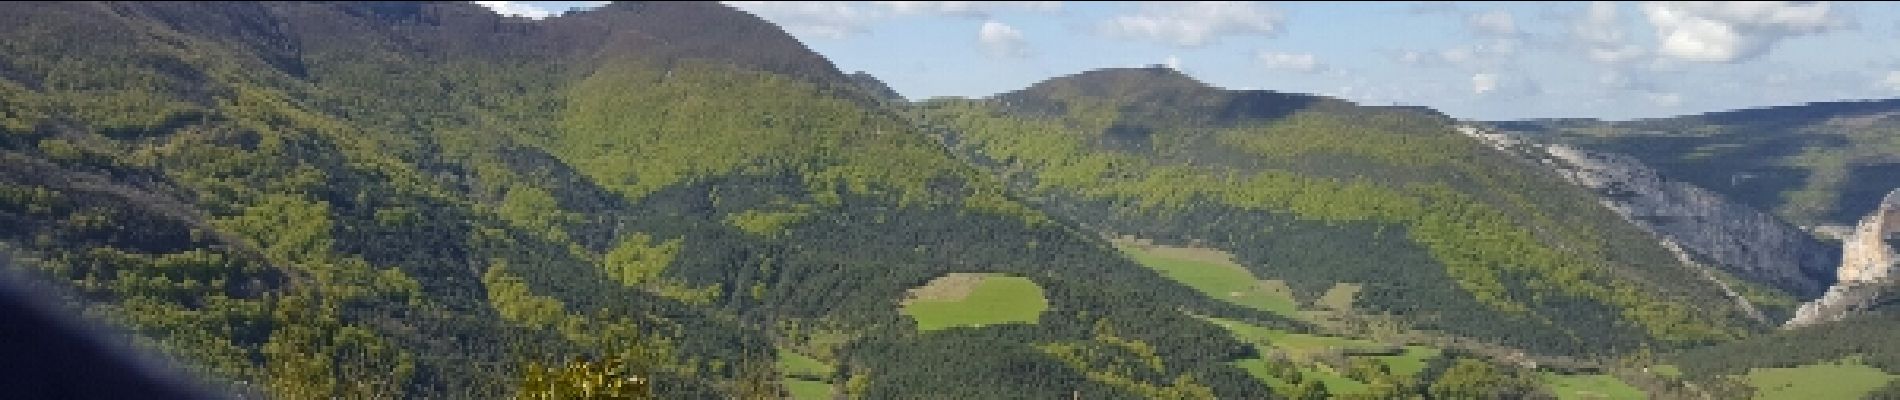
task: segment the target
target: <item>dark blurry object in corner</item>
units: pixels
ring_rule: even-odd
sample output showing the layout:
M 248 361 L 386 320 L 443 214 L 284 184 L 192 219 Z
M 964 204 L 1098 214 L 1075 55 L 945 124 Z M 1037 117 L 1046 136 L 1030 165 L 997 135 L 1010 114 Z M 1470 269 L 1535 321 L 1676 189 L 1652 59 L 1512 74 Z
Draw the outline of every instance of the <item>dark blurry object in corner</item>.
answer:
M 153 357 L 107 339 L 108 332 L 69 314 L 46 292 L 25 283 L 25 277 L 14 268 L 14 259 L 0 251 L 0 361 L 0 388 L 5 388 L 2 397 L 17 399 L 194 399 L 225 398 L 207 391 L 184 374 Z

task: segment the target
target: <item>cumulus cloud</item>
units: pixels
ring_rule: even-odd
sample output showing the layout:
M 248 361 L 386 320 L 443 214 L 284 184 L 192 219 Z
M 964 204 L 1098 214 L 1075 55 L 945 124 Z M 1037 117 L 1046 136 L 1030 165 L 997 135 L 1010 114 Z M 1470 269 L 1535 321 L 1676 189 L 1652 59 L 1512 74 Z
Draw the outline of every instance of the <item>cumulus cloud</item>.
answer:
M 1506 67 L 1515 60 L 1529 35 L 1523 30 L 1512 13 L 1502 10 L 1495 10 L 1479 12 L 1461 12 L 1454 6 L 1433 7 L 1431 12 L 1414 12 L 1414 14 L 1452 14 L 1456 17 L 1460 17 L 1472 36 L 1471 42 L 1453 47 L 1431 50 L 1409 49 L 1388 53 L 1396 61 L 1405 65 L 1430 67 L 1451 66 L 1470 71 L 1494 70 Z
M 1879 85 L 1883 88 L 1892 91 L 1900 92 L 1900 71 L 1890 71 L 1885 75 L 1883 79 L 1879 81 Z
M 784 2 L 776 1 L 727 1 L 723 3 L 759 16 L 779 25 L 794 33 L 832 39 L 844 38 L 868 29 L 870 25 L 893 18 L 907 16 L 948 16 L 978 19 L 987 18 L 998 11 L 1017 10 L 1047 12 L 1060 10 L 1060 2 L 1046 1 L 1030 2 L 982 1 L 885 1 L 868 3 L 836 1 Z
M 1764 54 L 1783 39 L 1826 32 L 1846 25 L 1845 21 L 1832 14 L 1830 2 L 1650 2 L 1642 5 L 1642 11 L 1656 31 L 1661 55 L 1685 61 L 1731 63 L 1749 60 Z
M 1498 86 L 1498 79 L 1497 75 L 1490 73 L 1478 73 L 1473 75 L 1471 79 L 1472 83 L 1472 89 L 1474 94 L 1486 94 L 1495 91 Z
M 1646 54 L 1646 50 L 1629 42 L 1629 37 L 1623 24 L 1618 19 L 1618 4 L 1606 1 L 1591 2 L 1585 15 L 1573 24 L 1571 28 L 1572 35 L 1583 47 L 1592 61 L 1603 64 L 1618 64 L 1633 60 Z
M 1323 70 L 1327 67 L 1318 61 L 1316 55 L 1305 53 L 1291 53 L 1269 52 L 1262 51 L 1256 54 L 1256 58 L 1268 69 L 1297 71 L 1297 72 L 1310 73 Z
M 1490 71 L 1476 73 L 1471 75 L 1469 88 L 1473 94 L 1484 97 L 1511 99 L 1540 95 L 1544 93 L 1541 86 L 1536 82 L 1520 74 L 1509 74 Z
M 541 19 L 549 17 L 553 15 L 552 11 L 541 8 L 531 2 L 511 1 L 475 1 L 474 3 L 488 8 L 500 15 L 508 16 L 523 17 L 533 19 Z
M 1006 57 L 1023 57 L 1029 54 L 1026 42 L 1021 31 L 1009 25 L 994 21 L 987 21 L 980 28 L 978 34 L 978 41 L 982 46 L 985 52 L 993 56 Z
M 1426 67 L 1453 66 L 1468 70 L 1478 70 L 1500 68 L 1510 63 L 1516 56 L 1520 47 L 1519 41 L 1511 38 L 1493 38 L 1451 48 L 1435 50 L 1404 50 L 1389 54 L 1398 62 L 1405 65 Z
M 752 13 L 777 24 L 791 32 L 824 38 L 837 39 L 861 32 L 870 24 L 883 18 L 882 14 L 879 10 L 852 3 L 830 1 L 820 2 L 729 1 L 724 4 Z
M 1481 34 L 1504 36 L 1514 36 L 1520 34 L 1512 14 L 1502 10 L 1493 10 L 1487 12 L 1477 13 L 1467 16 L 1467 25 Z
M 1282 30 L 1284 17 L 1277 11 L 1248 2 L 1158 2 L 1144 3 L 1136 13 L 1114 17 L 1100 25 L 1100 31 L 1115 37 L 1156 41 L 1180 47 L 1198 47 L 1218 41 L 1221 37 L 1242 35 L 1275 36 Z

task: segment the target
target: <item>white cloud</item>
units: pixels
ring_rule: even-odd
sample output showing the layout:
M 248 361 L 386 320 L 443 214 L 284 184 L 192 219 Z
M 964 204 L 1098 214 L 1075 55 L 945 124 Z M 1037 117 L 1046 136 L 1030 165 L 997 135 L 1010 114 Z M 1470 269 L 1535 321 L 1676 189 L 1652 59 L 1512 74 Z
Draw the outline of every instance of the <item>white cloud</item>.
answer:
M 1423 52 L 1412 50 L 1402 50 L 1396 57 L 1400 63 L 1408 65 L 1416 65 L 1427 62 L 1428 55 Z
M 1498 78 L 1495 74 L 1487 73 L 1477 73 L 1471 77 L 1473 93 L 1483 95 L 1497 90 L 1498 86 Z
M 1467 25 L 1481 34 L 1504 36 L 1514 36 L 1520 33 L 1511 13 L 1501 10 L 1472 14 L 1467 17 Z
M 1892 91 L 1900 92 L 1900 71 L 1892 71 L 1887 73 L 1883 79 L 1879 81 L 1879 85 L 1883 88 Z
M 1205 1 L 1201 2 L 1158 2 L 1144 3 L 1139 12 L 1115 17 L 1101 25 L 1101 32 L 1117 37 L 1157 41 L 1181 47 L 1197 47 L 1212 43 L 1225 36 L 1243 35 L 1274 36 L 1281 31 L 1284 18 L 1279 12 L 1247 2 L 1226 2 Z
M 540 8 L 532 2 L 512 1 L 474 1 L 474 3 L 488 8 L 498 14 L 506 16 L 524 17 L 532 19 L 542 19 L 553 15 L 552 11 Z
M 903 16 L 949 16 L 969 18 L 986 18 L 994 13 L 1005 10 L 1021 10 L 1047 12 L 1059 10 L 1061 2 L 1048 1 L 1028 2 L 981 1 L 892 1 L 872 2 L 820 1 L 798 2 L 762 1 L 726 1 L 724 4 L 758 15 L 794 33 L 832 39 L 839 39 L 864 31 L 876 23 Z
M 863 31 L 867 26 L 883 17 L 878 10 L 847 2 L 829 1 L 819 2 L 730 1 L 725 4 L 757 15 L 781 26 L 790 32 L 832 39 L 842 38 Z
M 1310 73 L 1325 69 L 1325 65 L 1319 62 L 1314 54 L 1302 53 L 1258 52 L 1256 57 L 1267 69 L 1287 70 Z
M 1780 41 L 1790 37 L 1822 33 L 1847 25 L 1842 19 L 1830 14 L 1830 2 L 1649 2 L 1641 6 L 1648 20 L 1655 28 L 1660 46 L 1658 52 L 1662 55 L 1686 61 L 1730 63 L 1749 60 L 1764 54 Z
M 1648 53 L 1644 48 L 1630 43 L 1625 26 L 1618 18 L 1618 6 L 1615 2 L 1597 1 L 1590 4 L 1587 13 L 1572 25 L 1571 30 L 1573 38 L 1582 44 L 1589 59 L 1600 64 L 1619 64 L 1637 59 Z
M 1165 60 L 1164 65 L 1171 69 L 1178 71 L 1182 71 L 1182 65 L 1180 60 L 1177 56 L 1173 55 L 1169 55 Z
M 978 40 L 986 52 L 994 56 L 1005 57 L 1023 57 L 1028 55 L 1028 48 L 1021 31 L 1006 24 L 994 21 L 987 21 L 980 28 L 978 34 Z

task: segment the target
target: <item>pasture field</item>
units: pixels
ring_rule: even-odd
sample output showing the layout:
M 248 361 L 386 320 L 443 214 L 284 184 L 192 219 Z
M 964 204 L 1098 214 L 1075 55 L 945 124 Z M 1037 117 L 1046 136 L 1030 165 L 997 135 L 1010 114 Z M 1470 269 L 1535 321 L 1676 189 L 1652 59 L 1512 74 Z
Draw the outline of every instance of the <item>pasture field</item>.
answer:
M 1284 282 L 1275 280 L 1261 280 L 1232 260 L 1231 256 L 1219 250 L 1147 245 L 1117 240 L 1116 247 L 1141 264 L 1216 299 L 1293 318 L 1301 318 L 1297 302 Z
M 1561 400 L 1641 400 L 1648 397 L 1644 392 L 1612 376 L 1600 374 L 1578 375 L 1567 375 L 1551 373 L 1540 374 L 1540 381 Z
M 1048 309 L 1048 301 L 1040 287 L 1027 278 L 994 274 L 953 273 L 933 280 L 925 285 L 914 289 L 904 301 L 901 312 L 917 321 L 919 330 L 928 331 L 963 326 L 978 326 L 1007 323 L 1036 323 L 1042 311 Z
M 821 400 L 831 398 L 832 384 L 820 380 L 815 380 L 810 378 L 822 379 L 829 376 L 832 368 L 822 362 L 805 355 L 791 351 L 780 351 L 777 364 L 782 376 L 782 382 L 791 393 L 791 398 L 803 400 Z
M 1744 378 L 1747 383 L 1756 389 L 1755 400 L 1858 399 L 1888 383 L 1896 376 L 1853 360 L 1847 360 L 1838 363 L 1808 365 L 1791 368 L 1752 369 Z

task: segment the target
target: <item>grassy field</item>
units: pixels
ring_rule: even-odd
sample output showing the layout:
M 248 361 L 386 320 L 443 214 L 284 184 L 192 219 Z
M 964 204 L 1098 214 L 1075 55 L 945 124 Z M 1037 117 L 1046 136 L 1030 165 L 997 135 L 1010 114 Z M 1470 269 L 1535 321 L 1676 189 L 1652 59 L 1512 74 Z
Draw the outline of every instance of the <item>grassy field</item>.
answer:
M 1405 346 L 1405 350 L 1402 354 L 1390 356 L 1371 356 L 1379 360 L 1388 366 L 1394 374 L 1405 376 L 1415 376 L 1420 372 L 1424 370 L 1428 361 L 1440 356 L 1441 352 L 1438 348 L 1423 346 Z
M 1540 374 L 1540 379 L 1550 391 L 1561 400 L 1619 400 L 1630 399 L 1641 400 L 1647 397 L 1644 392 L 1614 377 L 1607 375 L 1565 375 L 1550 373 Z
M 1329 393 L 1338 394 L 1350 394 L 1364 392 L 1368 385 L 1343 376 L 1328 368 L 1319 367 L 1317 368 L 1302 368 L 1301 374 L 1309 379 L 1318 379 L 1324 383 Z M 1271 387 L 1277 393 L 1291 393 L 1295 388 L 1291 385 L 1268 373 L 1265 360 L 1254 358 L 1235 361 L 1234 365 L 1242 369 L 1252 376 Z
M 1027 278 L 989 274 L 950 274 L 913 290 L 910 298 L 905 300 L 902 313 L 918 321 L 918 330 L 928 331 L 960 326 L 979 326 L 1004 323 L 1036 323 L 1042 311 L 1047 310 L 1048 302 L 1040 287 Z
M 798 375 L 820 377 L 825 377 L 830 374 L 831 368 L 822 362 L 805 355 L 790 351 L 781 351 L 778 363 L 779 368 L 786 376 Z
M 1125 241 L 1117 241 L 1117 247 L 1141 264 L 1157 271 L 1169 278 L 1187 285 L 1211 297 L 1244 306 L 1295 318 L 1301 318 L 1297 303 L 1284 283 L 1279 281 L 1265 281 L 1258 279 L 1241 266 L 1231 261 L 1231 257 L 1212 249 L 1193 249 L 1163 246 L 1145 246 Z
M 1756 389 L 1755 399 L 1761 400 L 1842 399 L 1858 399 L 1886 384 L 1896 377 L 1876 368 L 1852 360 L 1838 363 L 1809 365 L 1792 368 L 1755 369 L 1745 376 L 1745 380 Z
M 1348 348 L 1364 348 L 1383 347 L 1380 343 L 1369 341 L 1342 337 L 1302 334 L 1261 327 L 1242 322 L 1212 317 L 1203 318 L 1223 327 L 1240 339 L 1257 345 L 1281 351 L 1296 360 L 1304 360 L 1314 355 L 1333 350 Z
M 801 400 L 824 400 L 832 398 L 832 385 L 824 382 L 799 379 L 786 378 L 784 382 L 791 394 L 791 398 Z
M 832 368 L 822 362 L 805 355 L 790 351 L 780 351 L 777 364 L 782 376 L 782 382 L 790 392 L 794 399 L 808 399 L 821 400 L 830 398 L 832 384 L 811 378 L 822 379 L 830 375 Z
M 1303 365 L 1302 372 L 1305 376 L 1321 379 L 1332 393 L 1339 394 L 1357 393 L 1367 389 L 1365 384 L 1348 378 L 1326 366 L 1312 362 L 1313 357 L 1332 351 L 1353 348 L 1372 348 L 1385 346 L 1377 342 L 1342 337 L 1301 334 L 1260 327 L 1242 322 L 1212 317 L 1202 317 L 1207 320 L 1225 328 L 1237 338 L 1255 345 L 1262 353 L 1281 352 L 1297 363 Z M 1439 349 L 1422 346 L 1405 346 L 1402 354 L 1388 356 L 1368 356 L 1386 364 L 1395 374 L 1414 375 L 1423 370 L 1428 361 L 1441 355 Z M 1236 361 L 1234 365 L 1277 390 L 1290 390 L 1285 383 L 1266 373 L 1266 361 L 1256 358 Z

